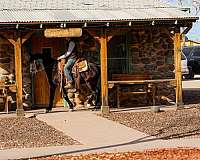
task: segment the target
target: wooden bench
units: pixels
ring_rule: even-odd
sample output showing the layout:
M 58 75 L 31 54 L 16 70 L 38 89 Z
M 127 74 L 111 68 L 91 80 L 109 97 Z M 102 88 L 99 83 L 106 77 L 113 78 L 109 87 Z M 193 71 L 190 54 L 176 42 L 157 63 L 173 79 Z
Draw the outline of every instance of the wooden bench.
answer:
M 117 75 L 113 75 L 112 77 L 112 81 L 108 81 L 108 88 L 110 88 L 110 89 L 115 87 L 117 106 L 117 108 L 120 108 L 120 96 L 123 94 L 141 94 L 146 95 L 148 104 L 151 100 L 153 107 L 156 103 L 155 99 L 156 93 L 156 88 L 158 84 L 166 82 L 174 83 L 175 80 L 173 79 L 160 79 L 154 80 L 150 79 L 150 76 L 146 75 L 134 75 L 121 74 Z M 125 90 L 121 89 L 124 87 L 126 87 L 129 89 Z M 134 88 L 136 89 L 133 89 Z

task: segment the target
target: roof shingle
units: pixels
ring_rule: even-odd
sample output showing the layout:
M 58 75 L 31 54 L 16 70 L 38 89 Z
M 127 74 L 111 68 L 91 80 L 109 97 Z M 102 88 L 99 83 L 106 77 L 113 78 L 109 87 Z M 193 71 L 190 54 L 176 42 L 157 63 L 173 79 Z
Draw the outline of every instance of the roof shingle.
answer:
M 116 9 L 140 8 L 159 7 L 168 7 L 169 5 L 162 3 L 161 4 L 159 0 L 8 0 L 1 0 L 0 3 L 0 8 L 2 9 L 13 10 L 11 9 L 20 10 L 30 10 L 34 9 L 38 10 L 45 9 L 64 10 L 77 10 L 100 9 L 111 9 L 109 10 Z

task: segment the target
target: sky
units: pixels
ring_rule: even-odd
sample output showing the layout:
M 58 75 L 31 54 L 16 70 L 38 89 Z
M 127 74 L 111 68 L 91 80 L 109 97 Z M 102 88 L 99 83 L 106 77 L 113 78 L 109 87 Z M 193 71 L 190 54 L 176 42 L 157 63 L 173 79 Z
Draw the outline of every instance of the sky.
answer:
M 193 22 L 193 26 L 192 28 L 188 33 L 186 36 L 191 40 L 198 41 L 200 42 L 200 20 L 196 21 L 194 24 Z M 185 7 L 190 7 L 191 9 L 191 14 L 196 15 L 194 16 L 199 16 L 200 18 L 200 10 L 197 14 L 195 7 L 192 5 L 192 1 L 194 0 L 182 0 L 182 4 L 179 3 L 178 0 L 163 0 L 161 1 L 167 2 L 174 5 L 174 4 L 177 5 L 181 5 Z M 196 0 L 199 4 L 200 6 L 200 0 Z

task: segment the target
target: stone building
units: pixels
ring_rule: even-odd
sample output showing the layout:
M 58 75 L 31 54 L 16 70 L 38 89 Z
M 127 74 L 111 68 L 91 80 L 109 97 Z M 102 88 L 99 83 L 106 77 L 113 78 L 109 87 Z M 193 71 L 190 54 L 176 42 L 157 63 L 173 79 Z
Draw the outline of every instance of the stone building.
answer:
M 182 104 L 182 93 L 180 63 L 180 38 L 182 33 L 180 33 L 180 27 L 185 27 L 184 34 L 189 31 L 192 25 L 198 18 L 182 11 L 167 4 L 160 3 L 159 1 L 153 0 L 138 1 L 122 0 L 117 1 L 111 0 L 104 1 L 96 0 L 87 1 L 73 0 L 75 1 L 58 0 L 54 1 L 46 0 L 41 1 L 37 0 L 14 0 L 6 1 L 2 0 L 0 3 L 0 25 L 1 31 L 0 44 L 1 66 L 10 73 L 14 71 L 16 76 L 17 96 L 17 112 L 19 116 L 23 113 L 22 100 L 22 89 L 24 85 L 28 93 L 32 95 L 31 99 L 34 106 L 47 105 L 49 98 L 49 93 L 48 84 L 44 72 L 40 72 L 36 77 L 31 77 L 30 72 L 30 55 L 35 53 L 50 54 L 54 59 L 66 50 L 66 41 L 64 37 L 60 37 L 48 38 L 44 36 L 44 30 L 49 29 L 57 29 L 82 28 L 84 38 L 79 40 L 85 43 L 80 49 L 80 53 L 86 57 L 95 61 L 101 66 L 101 99 L 102 111 L 109 111 L 109 105 L 108 98 L 112 91 L 109 88 L 109 83 L 114 80 L 113 75 L 121 76 L 121 81 L 128 80 L 146 80 L 173 79 L 176 84 L 176 104 Z M 157 92 L 160 95 L 174 95 L 174 87 L 169 84 L 165 85 L 157 84 Z M 143 100 L 139 100 L 138 95 L 133 95 L 132 100 L 137 103 L 143 102 Z M 54 102 L 58 104 L 62 103 L 58 94 Z M 129 79 L 125 79 L 127 75 L 131 75 Z M 124 100 L 125 104 L 128 101 Z

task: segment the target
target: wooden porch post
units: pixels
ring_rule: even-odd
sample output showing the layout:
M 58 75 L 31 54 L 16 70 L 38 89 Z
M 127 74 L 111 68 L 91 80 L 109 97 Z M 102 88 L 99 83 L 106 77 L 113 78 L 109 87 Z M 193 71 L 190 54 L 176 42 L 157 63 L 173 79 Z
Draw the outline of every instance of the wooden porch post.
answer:
M 17 32 L 16 42 L 14 44 L 15 60 L 15 68 L 16 82 L 17 92 L 16 96 L 17 100 L 17 108 L 16 110 L 17 116 L 24 116 L 23 102 L 22 99 L 22 67 L 21 50 L 22 43 L 21 39 L 21 35 L 18 33 Z
M 100 50 L 101 64 L 101 91 L 102 103 L 101 110 L 102 114 L 108 114 L 110 110 L 109 111 L 108 100 L 108 88 L 107 71 L 107 37 L 106 32 L 103 28 L 100 38 L 101 52 Z
M 175 28 L 174 45 L 174 50 L 175 66 L 175 70 L 176 86 L 176 102 L 177 108 L 179 107 L 183 107 L 182 90 L 182 80 L 181 63 L 181 50 L 180 33 L 180 28 Z
M 35 31 L 32 31 L 28 32 L 25 36 L 21 37 L 21 33 L 19 31 L 15 31 L 14 33 L 13 31 L 14 37 L 15 38 L 11 37 L 12 36 L 4 32 L 0 32 L 0 34 L 6 38 L 14 47 L 15 61 L 15 67 L 16 85 L 16 91 L 17 89 L 16 97 L 17 103 L 16 101 L 17 107 L 16 111 L 17 115 L 18 116 L 24 116 L 23 102 L 22 97 L 22 92 L 23 94 L 22 87 L 22 60 L 21 56 L 22 52 L 21 50 L 22 44 L 26 42 L 27 38 L 28 40 L 34 32 Z

